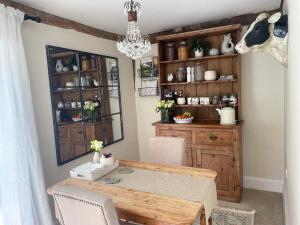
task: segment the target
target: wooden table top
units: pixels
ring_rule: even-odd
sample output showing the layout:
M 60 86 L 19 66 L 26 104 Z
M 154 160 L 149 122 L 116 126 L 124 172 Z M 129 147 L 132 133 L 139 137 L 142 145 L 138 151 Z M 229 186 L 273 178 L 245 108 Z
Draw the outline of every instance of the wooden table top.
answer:
M 197 217 L 200 216 L 203 211 L 203 204 L 199 202 L 195 202 L 171 197 L 164 196 L 152 193 L 139 191 L 122 187 L 111 186 L 103 184 L 73 178 L 69 178 L 59 183 L 61 184 L 79 187 L 84 189 L 103 194 L 111 198 L 114 204 L 119 217 L 119 218 L 132 221 L 143 224 L 167 225 L 171 224 L 180 225 L 189 225 L 193 224 Z M 198 176 L 210 178 L 214 180 L 217 175 L 215 171 L 203 169 L 186 167 L 148 163 L 137 161 L 132 161 L 120 160 L 120 166 L 124 166 L 136 168 L 146 169 L 179 174 L 193 177 Z M 52 195 L 52 187 L 48 188 L 48 193 Z

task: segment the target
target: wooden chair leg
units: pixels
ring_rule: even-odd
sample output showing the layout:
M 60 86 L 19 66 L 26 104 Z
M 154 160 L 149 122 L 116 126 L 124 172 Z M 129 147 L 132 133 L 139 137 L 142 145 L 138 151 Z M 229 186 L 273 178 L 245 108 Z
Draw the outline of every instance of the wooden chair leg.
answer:
M 200 225 L 212 225 L 212 221 L 211 216 L 208 220 L 208 224 L 206 224 L 206 217 L 204 213 L 202 213 L 201 216 L 200 221 Z

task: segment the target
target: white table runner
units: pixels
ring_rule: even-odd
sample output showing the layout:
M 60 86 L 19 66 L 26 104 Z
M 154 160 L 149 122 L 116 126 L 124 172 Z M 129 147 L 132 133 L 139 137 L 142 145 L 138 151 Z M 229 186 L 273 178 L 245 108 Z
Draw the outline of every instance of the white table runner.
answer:
M 217 206 L 217 197 L 216 186 L 215 181 L 209 178 L 203 177 L 193 177 L 185 175 L 156 171 L 149 170 L 145 169 L 133 168 L 134 172 L 130 174 L 121 174 L 117 171 L 123 167 L 119 167 L 119 168 L 106 175 L 98 180 L 94 181 L 100 183 L 105 184 L 104 179 L 108 177 L 118 177 L 122 180 L 118 183 L 114 184 L 110 184 L 110 185 L 138 190 L 140 191 L 153 193 L 162 195 L 172 197 L 178 198 L 186 200 L 199 202 L 203 204 L 205 210 L 206 220 L 208 220 L 211 215 L 212 209 Z

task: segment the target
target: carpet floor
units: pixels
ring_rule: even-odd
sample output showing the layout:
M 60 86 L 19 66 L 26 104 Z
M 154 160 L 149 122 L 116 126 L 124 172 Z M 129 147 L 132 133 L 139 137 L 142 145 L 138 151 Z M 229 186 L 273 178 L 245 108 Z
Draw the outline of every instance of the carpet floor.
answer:
M 243 210 L 256 210 L 255 219 L 255 225 L 284 225 L 283 205 L 282 194 L 270 192 L 247 189 L 244 189 L 243 192 L 242 199 L 240 203 L 235 203 L 223 201 L 219 201 L 219 206 L 222 207 L 238 209 Z

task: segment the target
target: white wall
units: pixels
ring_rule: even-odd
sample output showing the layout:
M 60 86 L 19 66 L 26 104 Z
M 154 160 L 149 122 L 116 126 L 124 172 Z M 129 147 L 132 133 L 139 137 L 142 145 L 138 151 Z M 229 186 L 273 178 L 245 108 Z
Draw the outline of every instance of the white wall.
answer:
M 283 181 L 284 161 L 284 68 L 274 59 L 269 54 L 263 53 L 255 53 L 251 52 L 242 56 L 241 65 L 242 63 L 242 117 L 245 121 L 243 127 L 242 143 L 243 163 L 243 172 L 244 176 L 257 177 Z
M 160 113 L 155 113 L 155 104 L 160 98 L 159 96 L 139 97 L 138 93 L 138 89 L 141 85 L 141 80 L 136 73 L 135 87 L 136 89 L 135 95 L 136 105 L 137 118 L 138 134 L 139 144 L 140 160 L 146 161 L 148 157 L 148 141 L 149 137 L 155 136 L 155 128 L 152 123 L 160 120 Z M 153 44 L 152 47 L 152 51 L 147 55 L 158 56 L 158 44 Z M 138 69 L 140 68 L 140 61 L 136 60 L 135 68 Z
M 300 121 L 300 106 L 299 102 L 300 96 L 300 65 L 299 61 L 300 43 L 300 32 L 299 28 L 300 14 L 300 4 L 299 0 L 287 0 L 287 6 L 289 18 L 289 32 L 288 67 L 285 79 L 286 84 L 285 93 L 285 142 L 286 160 L 287 176 L 286 180 L 287 184 L 287 204 L 288 214 L 286 215 L 290 225 L 300 225 L 300 181 L 299 177 L 300 171 L 300 139 L 299 135 Z
M 245 179 L 245 183 L 248 187 L 262 189 L 277 191 L 281 191 L 282 181 L 283 181 L 284 159 L 284 68 L 268 54 L 260 53 L 250 53 L 242 56 L 241 65 L 242 63 L 242 120 L 244 118 L 242 147 L 243 155 L 243 174 Z M 155 135 L 155 129 L 151 124 L 156 121 L 160 120 L 160 114 L 154 111 L 155 104 L 159 97 L 139 97 L 136 91 L 136 100 L 140 154 L 141 160 L 147 160 L 148 142 L 148 138 Z M 152 56 L 158 55 L 157 49 L 157 45 L 152 45 Z M 136 75 L 136 89 L 140 84 L 140 80 Z M 139 62 L 137 62 L 135 67 L 139 67 Z
M 57 166 L 56 160 L 55 143 L 52 119 L 51 105 L 49 84 L 47 64 L 46 49 L 47 44 L 78 50 L 106 55 L 110 56 L 117 57 L 119 61 L 123 116 L 124 136 L 124 140 L 105 148 L 105 150 L 111 151 L 117 158 L 128 159 L 139 159 L 136 116 L 134 96 L 133 74 L 132 67 L 132 61 L 117 51 L 115 42 L 98 38 L 71 30 L 62 29 L 52 26 L 30 22 L 24 22 L 22 29 L 25 49 L 29 70 L 38 134 L 46 184 L 48 186 L 68 177 L 70 168 L 92 159 L 92 154 L 88 155 L 61 166 Z

